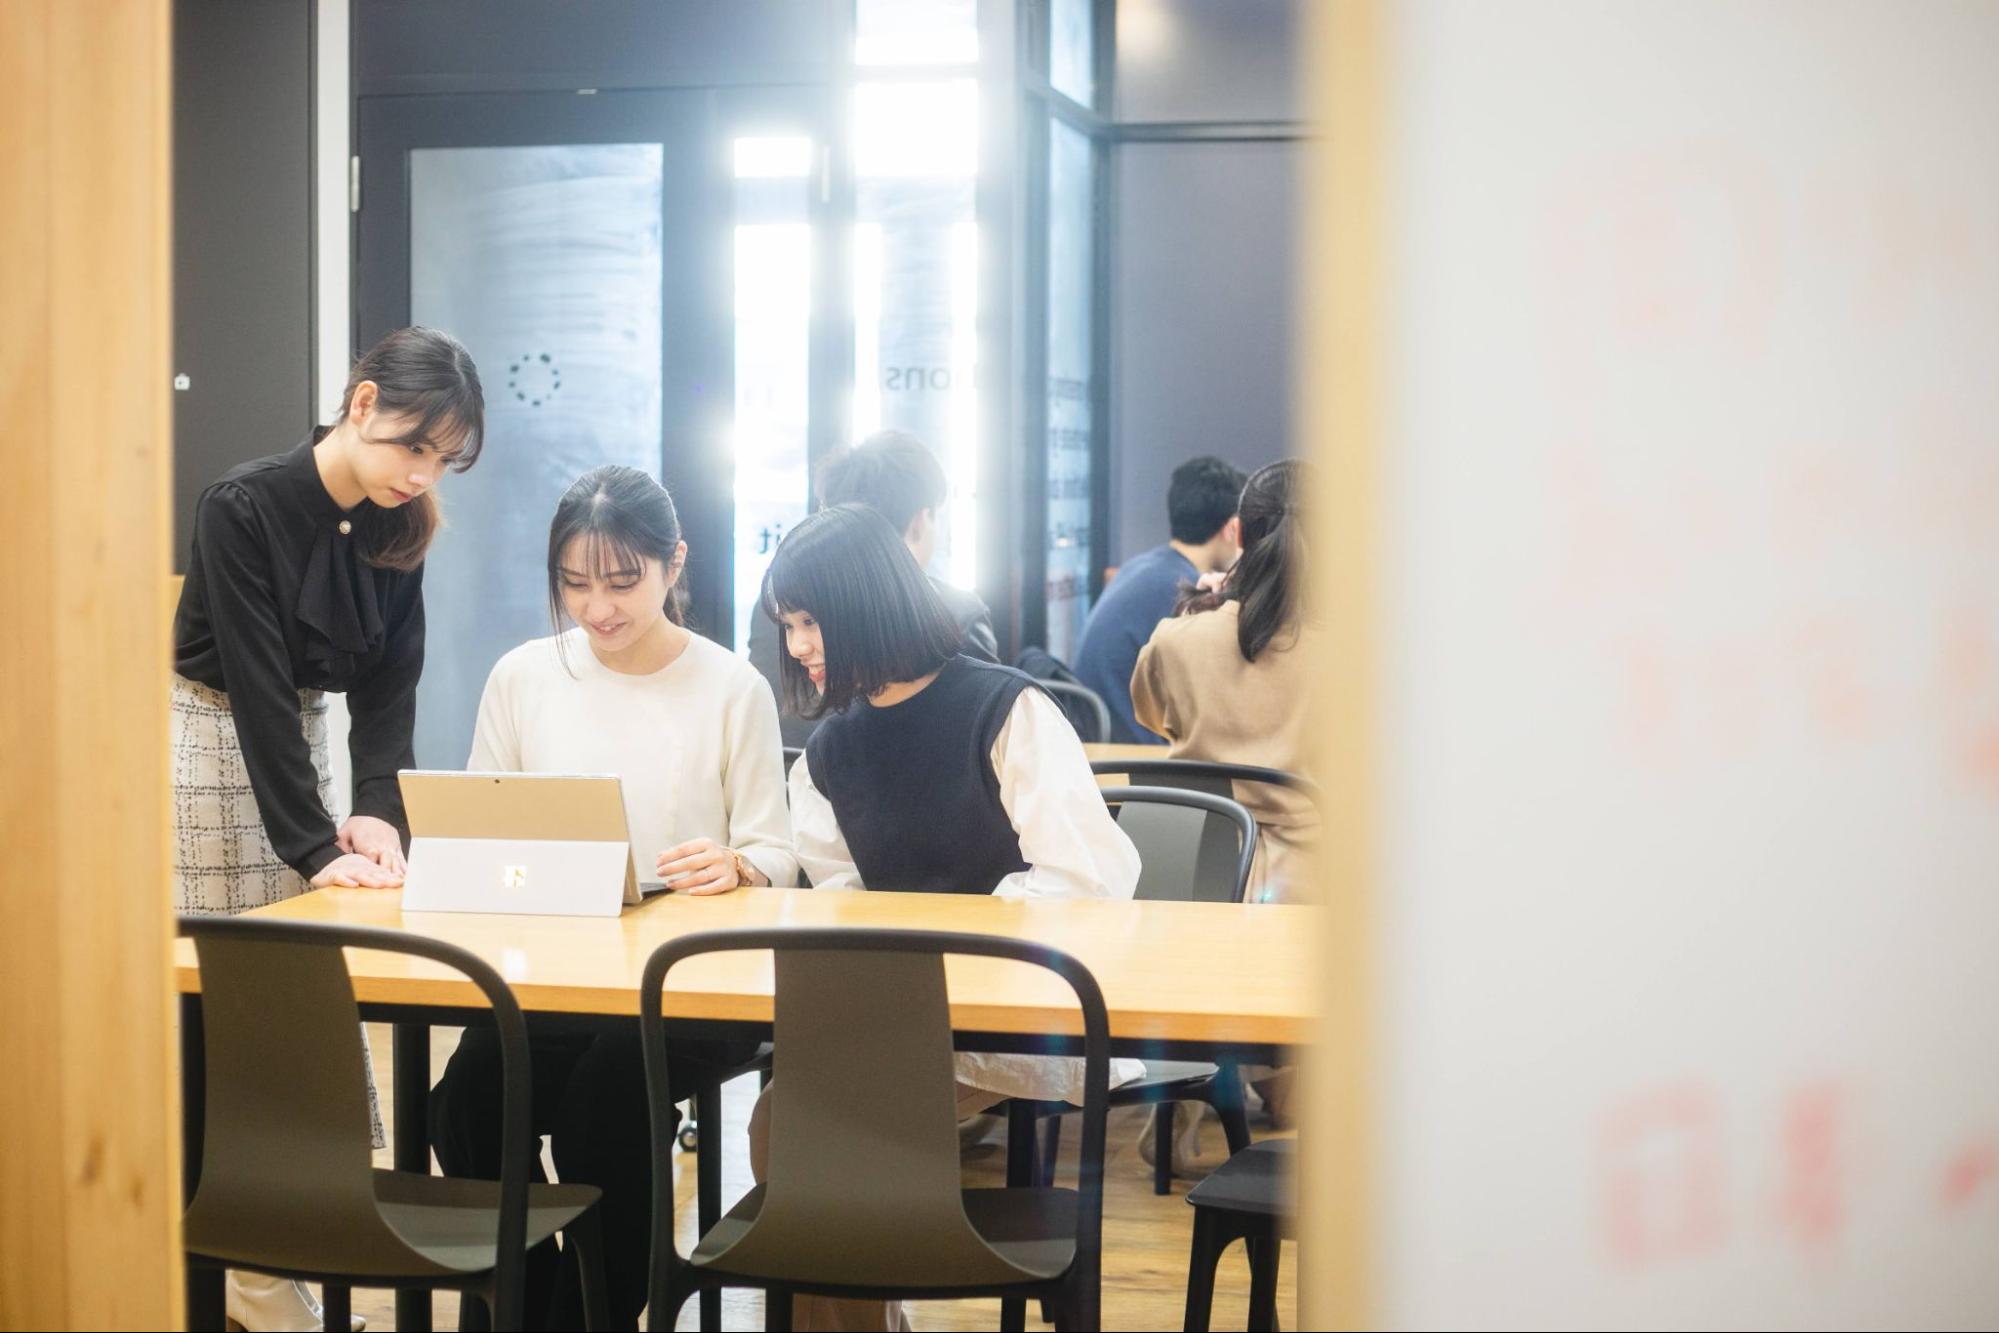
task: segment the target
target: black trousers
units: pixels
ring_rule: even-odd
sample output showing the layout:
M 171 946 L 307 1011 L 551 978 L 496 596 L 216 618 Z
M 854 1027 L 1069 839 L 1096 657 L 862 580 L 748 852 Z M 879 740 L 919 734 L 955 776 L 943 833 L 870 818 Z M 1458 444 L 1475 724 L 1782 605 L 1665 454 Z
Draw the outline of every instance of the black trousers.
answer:
M 599 1187 L 608 1305 L 613 1328 L 634 1328 L 645 1303 L 651 1240 L 652 1153 L 641 1043 L 637 1023 L 581 1027 L 573 1020 L 531 1017 L 533 1179 L 546 1180 L 538 1149 L 545 1134 L 559 1180 Z M 445 1175 L 497 1180 L 500 1166 L 502 1099 L 501 1058 L 497 1035 L 489 1028 L 468 1028 L 429 1099 L 431 1141 Z M 532 1249 L 526 1264 L 524 1314 L 529 1328 L 582 1329 L 581 1278 L 573 1254 L 564 1257 L 552 1240 Z M 692 1094 L 700 1067 L 737 1065 L 754 1055 L 756 1042 L 693 1041 L 669 1045 L 670 1081 L 676 1101 Z

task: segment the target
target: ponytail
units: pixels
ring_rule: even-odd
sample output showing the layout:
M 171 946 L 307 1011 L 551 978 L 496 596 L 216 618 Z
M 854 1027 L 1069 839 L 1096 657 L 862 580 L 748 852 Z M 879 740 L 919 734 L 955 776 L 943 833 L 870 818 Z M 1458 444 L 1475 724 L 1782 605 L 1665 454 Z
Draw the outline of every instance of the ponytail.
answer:
M 1294 498 L 1301 482 L 1302 465 L 1291 459 L 1269 465 L 1252 475 L 1244 487 L 1239 505 L 1244 551 L 1218 591 L 1187 588 L 1176 608 L 1176 616 L 1214 610 L 1227 601 L 1239 602 L 1238 647 L 1245 661 L 1255 662 L 1277 636 L 1295 623 L 1299 612 L 1299 585 L 1304 554 Z
M 1226 594 L 1239 601 L 1238 644 L 1245 661 L 1254 662 L 1278 633 L 1294 622 L 1296 611 L 1296 569 L 1298 557 L 1295 516 L 1287 510 L 1243 555 L 1229 577 Z

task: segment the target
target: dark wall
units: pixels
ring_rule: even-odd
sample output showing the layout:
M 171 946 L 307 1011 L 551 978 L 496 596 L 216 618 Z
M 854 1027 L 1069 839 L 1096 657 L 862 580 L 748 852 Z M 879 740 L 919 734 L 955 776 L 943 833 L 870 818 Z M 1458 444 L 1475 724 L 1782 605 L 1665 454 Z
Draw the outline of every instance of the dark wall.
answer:
M 177 0 L 174 9 L 174 370 L 190 387 L 174 393 L 175 568 L 185 570 L 194 502 L 207 483 L 237 462 L 282 450 L 299 440 L 313 424 L 312 383 L 313 332 L 311 191 L 312 5 L 309 0 Z
M 1129 143 L 1118 148 L 1113 272 L 1111 560 L 1115 562 L 1167 539 L 1166 489 L 1171 469 L 1192 456 L 1211 453 L 1249 471 L 1292 451 L 1298 181 L 1302 145 L 1290 141 L 1253 143 Z
M 1305 0 L 1119 0 L 1115 103 L 1122 126 L 1180 126 L 1187 136 L 1177 141 L 1125 141 L 1115 149 L 1112 249 L 1110 558 L 1114 563 L 1166 539 L 1165 491 L 1172 468 L 1193 455 L 1214 454 L 1248 471 L 1293 451 L 1300 141 L 1225 137 L 1233 133 L 1280 133 L 1303 114 L 1304 92 L 1296 61 Z
M 1122 123 L 1297 120 L 1304 115 L 1304 87 L 1296 56 L 1302 42 L 1306 0 L 1118 0 L 1115 72 L 1115 118 Z
M 849 0 L 510 0 L 354 0 L 355 87 L 359 96 L 457 92 L 527 91 L 816 82 L 830 77 L 829 56 L 839 51 Z

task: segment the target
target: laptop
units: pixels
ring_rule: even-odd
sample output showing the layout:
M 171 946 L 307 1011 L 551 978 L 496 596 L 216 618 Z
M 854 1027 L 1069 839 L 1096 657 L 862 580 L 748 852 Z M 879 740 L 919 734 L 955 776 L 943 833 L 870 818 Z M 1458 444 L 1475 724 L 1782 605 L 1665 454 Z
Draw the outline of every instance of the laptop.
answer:
M 609 916 L 667 887 L 662 882 L 638 880 L 633 863 L 620 781 L 616 776 L 404 770 L 399 780 L 412 837 L 402 901 L 404 911 Z

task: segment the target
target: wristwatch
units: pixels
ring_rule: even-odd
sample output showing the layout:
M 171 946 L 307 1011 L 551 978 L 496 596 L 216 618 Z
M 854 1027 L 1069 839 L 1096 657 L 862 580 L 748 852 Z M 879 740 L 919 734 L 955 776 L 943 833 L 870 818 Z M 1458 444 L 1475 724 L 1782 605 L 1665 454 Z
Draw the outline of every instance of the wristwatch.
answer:
M 728 849 L 734 863 L 739 886 L 747 886 L 751 885 L 752 866 L 738 850 Z

